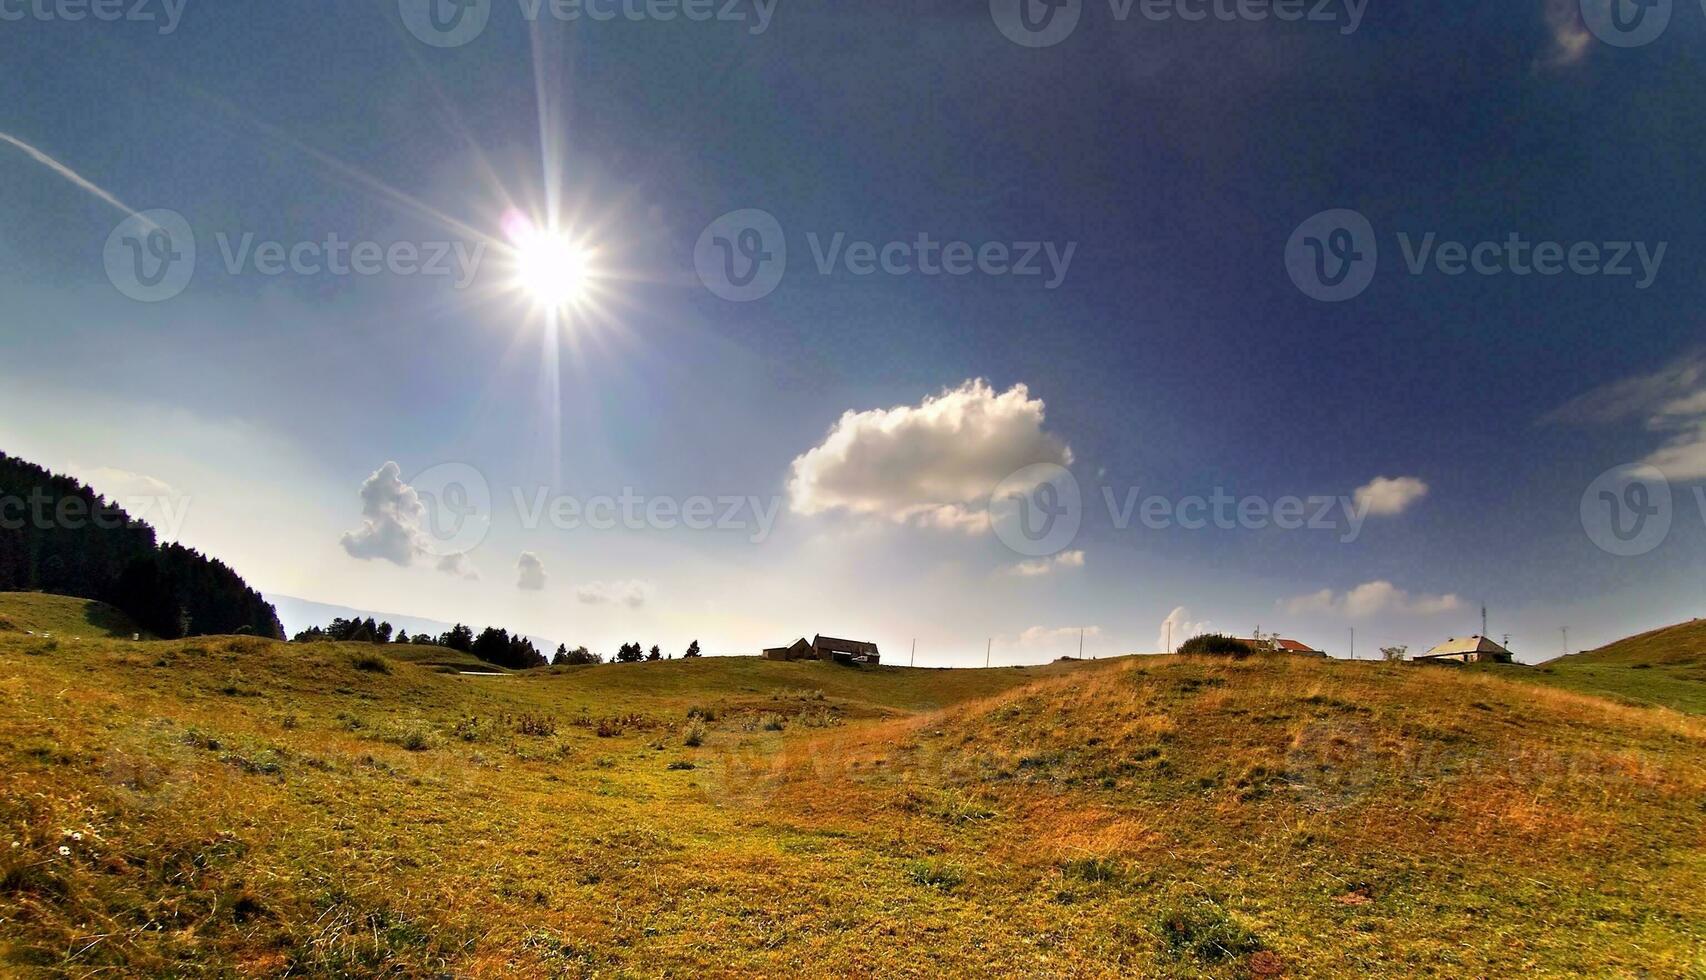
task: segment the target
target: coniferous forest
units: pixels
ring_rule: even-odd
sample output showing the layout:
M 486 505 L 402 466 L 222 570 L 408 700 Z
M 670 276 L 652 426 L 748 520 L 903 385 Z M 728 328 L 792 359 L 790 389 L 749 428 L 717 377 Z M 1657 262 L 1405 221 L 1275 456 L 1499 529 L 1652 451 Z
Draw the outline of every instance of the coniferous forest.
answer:
M 283 639 L 283 631 L 272 605 L 225 564 L 177 544 L 160 544 L 153 528 L 76 480 L 0 452 L 0 591 L 43 591 L 103 601 L 125 612 L 142 628 L 162 638 L 245 633 Z

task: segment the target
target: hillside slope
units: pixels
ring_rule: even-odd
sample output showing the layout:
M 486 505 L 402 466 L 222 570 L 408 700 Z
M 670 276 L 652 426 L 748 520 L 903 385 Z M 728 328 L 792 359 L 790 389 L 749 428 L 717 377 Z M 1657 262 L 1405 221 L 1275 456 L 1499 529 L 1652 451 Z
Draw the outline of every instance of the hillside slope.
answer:
M 1706 714 L 1706 620 L 1697 619 L 1632 636 L 1596 649 L 1555 659 L 1540 666 L 1534 679 L 1565 688 L 1620 698 L 1630 703 L 1665 706 L 1697 714 Z
M 151 638 L 120 610 L 101 602 L 43 593 L 0 592 L 0 631 L 31 632 L 69 638 L 73 637 L 127 639 L 138 634 Z
M 1153 658 L 980 671 L 870 670 L 720 658 L 465 677 L 386 657 L 386 648 L 228 638 L 151 644 L 57 643 L 0 635 L 0 833 L 20 846 L 0 853 L 0 973 L 459 975 L 941 976 L 1320 975 L 1685 975 L 1705 963 L 1706 722 L 1471 673 L 1273 657 L 1232 663 Z

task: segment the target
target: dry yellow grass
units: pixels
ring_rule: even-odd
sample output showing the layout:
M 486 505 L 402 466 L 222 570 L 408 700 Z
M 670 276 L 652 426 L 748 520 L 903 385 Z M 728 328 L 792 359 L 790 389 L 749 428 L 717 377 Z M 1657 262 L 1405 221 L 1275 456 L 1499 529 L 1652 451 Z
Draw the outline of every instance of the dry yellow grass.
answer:
M 0 751 L 7 753 L 0 819 L 0 971 L 8 974 L 620 976 L 1263 975 L 1685 975 L 1702 970 L 1706 937 L 1706 728 L 1700 719 L 1477 674 L 1281 658 L 1223 662 L 1146 658 L 1018 671 L 857 671 L 823 665 L 717 660 L 572 669 L 496 678 L 460 677 L 398 660 L 387 674 L 354 666 L 370 649 L 221 638 L 172 643 L 43 643 L 0 635 Z M 702 726 L 701 746 L 683 744 L 689 724 Z

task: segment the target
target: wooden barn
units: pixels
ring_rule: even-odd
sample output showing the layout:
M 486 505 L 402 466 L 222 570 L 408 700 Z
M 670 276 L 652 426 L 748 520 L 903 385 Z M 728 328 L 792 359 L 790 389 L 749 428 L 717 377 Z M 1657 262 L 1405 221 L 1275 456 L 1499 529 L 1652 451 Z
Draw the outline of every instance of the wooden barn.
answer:
M 815 659 L 816 655 L 811 643 L 802 637 L 792 644 L 788 646 L 764 649 L 762 653 L 763 658 L 772 660 L 787 661 L 807 659 Z
M 828 660 L 844 663 L 875 664 L 880 663 L 880 654 L 875 643 L 826 636 L 819 634 L 810 642 L 802 638 L 789 646 L 763 649 L 762 655 L 765 659 L 787 661 L 815 659 Z

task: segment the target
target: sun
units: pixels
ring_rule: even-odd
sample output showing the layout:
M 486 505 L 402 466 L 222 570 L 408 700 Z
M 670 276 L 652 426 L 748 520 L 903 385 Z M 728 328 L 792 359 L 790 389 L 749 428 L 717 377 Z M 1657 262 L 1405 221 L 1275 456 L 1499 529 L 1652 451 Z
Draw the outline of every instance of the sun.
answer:
M 511 240 L 514 258 L 514 287 L 541 309 L 554 310 L 579 307 L 587 300 L 597 275 L 594 249 L 567 231 L 553 227 L 539 228 L 524 217 L 516 216 L 516 220 L 506 221 L 506 232 Z

